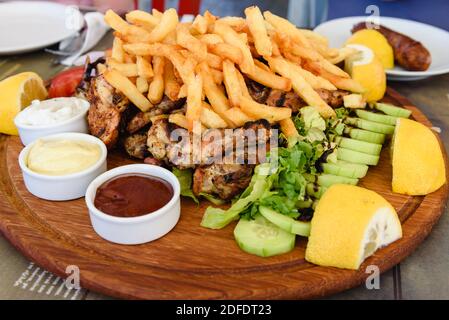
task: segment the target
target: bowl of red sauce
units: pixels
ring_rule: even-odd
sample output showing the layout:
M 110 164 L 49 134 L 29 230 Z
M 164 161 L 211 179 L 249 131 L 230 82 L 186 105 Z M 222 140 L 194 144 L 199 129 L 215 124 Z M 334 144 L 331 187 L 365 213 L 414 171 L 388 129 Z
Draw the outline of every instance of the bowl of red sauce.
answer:
M 175 175 L 168 170 L 161 167 L 144 164 L 134 164 L 115 168 L 104 173 L 91 182 L 87 190 L 85 199 L 89 212 L 92 225 L 97 234 L 108 241 L 120 244 L 133 245 L 145 243 L 155 240 L 167 234 L 178 222 L 180 215 L 180 187 L 179 182 Z

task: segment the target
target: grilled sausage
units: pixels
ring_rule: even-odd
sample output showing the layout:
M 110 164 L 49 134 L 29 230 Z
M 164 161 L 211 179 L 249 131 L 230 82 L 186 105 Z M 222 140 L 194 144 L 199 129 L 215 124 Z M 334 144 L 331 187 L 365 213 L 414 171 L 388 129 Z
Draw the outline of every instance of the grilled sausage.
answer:
M 399 65 L 408 70 L 413 71 L 424 71 L 428 69 L 431 63 L 431 56 L 428 50 L 419 42 L 405 35 L 382 26 L 379 26 L 376 30 L 383 34 L 393 48 L 395 59 Z M 352 30 L 352 33 L 363 29 L 367 29 L 366 23 L 362 22 L 355 25 Z

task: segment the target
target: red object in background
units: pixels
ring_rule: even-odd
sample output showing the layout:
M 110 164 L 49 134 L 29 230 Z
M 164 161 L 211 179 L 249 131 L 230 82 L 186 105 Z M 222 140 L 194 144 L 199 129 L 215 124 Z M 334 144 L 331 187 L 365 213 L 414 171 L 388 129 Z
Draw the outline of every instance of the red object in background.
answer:
M 180 16 L 188 14 L 196 15 L 198 14 L 200 10 L 201 0 L 179 0 L 178 16 L 179 15 Z M 152 7 L 162 12 L 165 11 L 165 0 L 152 0 Z
M 48 92 L 49 98 L 64 97 L 70 97 L 75 93 L 76 89 L 81 82 L 83 78 L 85 67 L 75 67 L 77 68 L 72 68 L 59 73 L 56 77 L 52 79 Z

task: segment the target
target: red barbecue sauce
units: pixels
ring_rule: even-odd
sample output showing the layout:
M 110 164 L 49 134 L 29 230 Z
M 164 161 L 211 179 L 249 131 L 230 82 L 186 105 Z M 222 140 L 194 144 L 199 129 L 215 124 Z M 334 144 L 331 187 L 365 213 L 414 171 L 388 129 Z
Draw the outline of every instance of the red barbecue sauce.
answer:
M 157 177 L 148 175 L 130 174 L 124 174 L 116 177 L 103 183 L 97 190 L 94 202 L 95 207 L 103 212 L 112 216 L 123 217 L 135 217 L 140 216 L 154 212 L 167 204 L 172 198 L 174 194 L 172 186 L 166 181 Z

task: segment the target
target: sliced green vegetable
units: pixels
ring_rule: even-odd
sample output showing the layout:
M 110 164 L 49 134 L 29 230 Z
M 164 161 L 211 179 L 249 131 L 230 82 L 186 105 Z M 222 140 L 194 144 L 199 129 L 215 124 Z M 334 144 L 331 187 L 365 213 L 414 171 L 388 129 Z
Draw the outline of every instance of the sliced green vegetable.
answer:
M 363 153 L 356 151 L 351 150 L 344 148 L 338 148 L 337 153 L 338 151 L 338 159 L 352 163 L 370 165 L 377 165 L 379 160 L 379 156 L 376 156 Z
M 182 196 L 191 198 L 195 203 L 199 204 L 199 202 L 197 198 L 194 194 L 191 187 L 192 185 L 192 177 L 193 173 L 190 169 L 182 170 L 179 169 L 175 167 L 173 167 L 172 171 L 175 176 L 177 177 L 180 184 L 180 189 L 181 187 L 180 193 Z
M 234 236 L 240 248 L 244 251 L 248 253 L 263 257 L 268 257 L 285 253 L 293 250 L 295 244 L 296 236 L 293 234 L 283 230 L 272 223 L 260 215 L 257 215 L 254 220 L 249 220 L 241 219 L 238 223 L 234 231 Z
M 376 113 L 364 110 L 357 110 L 356 113 L 359 118 L 364 119 L 375 122 L 383 123 L 384 124 L 396 126 L 397 117 Z
M 286 216 L 275 211 L 267 207 L 261 206 L 260 205 L 259 210 L 261 215 L 266 218 L 266 219 L 280 228 L 288 232 L 306 237 L 310 236 L 310 222 L 302 222 Z
M 385 103 L 377 103 L 374 105 L 376 109 L 383 112 L 388 115 L 396 117 L 407 118 L 409 118 L 412 112 L 409 110 L 389 104 Z

